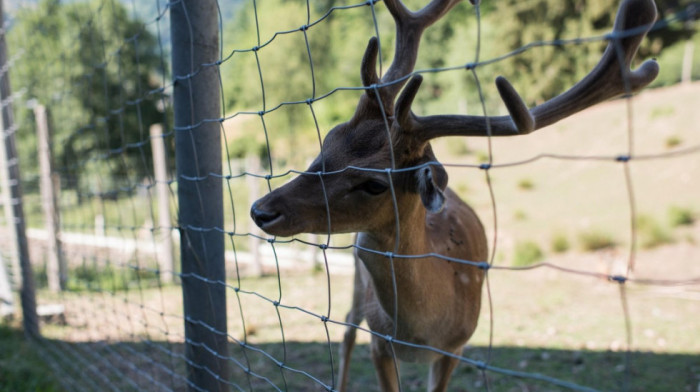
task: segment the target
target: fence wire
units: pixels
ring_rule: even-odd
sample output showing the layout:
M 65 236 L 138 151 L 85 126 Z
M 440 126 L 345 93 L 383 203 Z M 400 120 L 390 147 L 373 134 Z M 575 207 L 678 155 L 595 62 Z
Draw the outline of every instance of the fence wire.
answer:
M 638 387 L 643 365 L 636 365 L 635 322 L 630 303 L 680 286 L 683 295 L 697 295 L 700 273 L 695 265 L 674 274 L 647 275 L 648 264 L 664 264 L 670 256 L 657 252 L 639 268 L 641 197 L 638 188 L 647 170 L 665 170 L 663 165 L 681 160 L 693 169 L 700 156 L 700 142 L 664 151 L 637 147 L 639 123 L 649 120 L 637 110 L 640 97 L 629 96 L 616 103 L 618 144 L 585 152 L 527 150 L 513 158 L 500 152 L 514 150 L 491 136 L 479 144 L 486 152 L 480 158 L 458 159 L 445 141 L 435 143 L 454 184 L 480 179 L 456 189 L 476 207 L 489 233 L 489 260 L 462 260 L 436 253 L 409 255 L 360 247 L 347 235 L 331 236 L 326 179 L 359 171 L 386 174 L 391 186 L 397 229 L 401 226 L 392 174 L 414 172 L 438 162 L 409 167 L 369 168 L 346 166 L 339 170 L 306 171 L 313 154 L 331 154 L 322 147 L 332 107 L 357 101 L 361 93 L 373 94 L 381 86 L 361 87 L 359 83 L 328 86 L 318 68 L 326 58 L 314 50 L 313 34 L 324 35 L 330 22 L 341 19 L 362 20 L 362 28 L 344 34 L 381 40 L 380 75 L 392 44 L 392 23 L 381 1 L 316 4 L 307 0 L 284 5 L 303 10 L 301 20 L 270 20 L 265 2 L 218 0 L 219 56 L 216 62 L 192 63 L 192 73 L 172 73 L 169 13 L 185 1 L 97 1 L 68 3 L 5 1 L 9 36 L 24 23 L 46 23 L 52 16 L 36 21 L 41 12 L 51 12 L 71 32 L 46 49 L 25 34 L 9 41 L 12 57 L 2 77 L 33 78 L 4 103 L 18 112 L 16 127 L 4 131 L 27 141 L 34 137 L 33 107 L 43 104 L 52 111 L 54 170 L 58 177 L 61 240 L 66 266 L 66 287 L 60 291 L 48 290 L 47 237 L 39 204 L 40 175 L 31 151 L 20 151 L 19 162 L 27 167 L 23 177 L 31 255 L 39 283 L 38 298 L 43 336 L 33 341 L 64 390 L 151 390 L 156 391 L 209 390 L 190 375 L 194 372 L 209 374 L 226 390 L 338 390 L 338 342 L 347 326 L 356 329 L 360 345 L 353 358 L 350 390 L 378 390 L 366 345 L 371 336 L 385 341 L 392 347 L 411 347 L 459 359 L 460 365 L 450 385 L 457 390 L 630 390 Z M 445 261 L 478 267 L 486 272 L 485 296 L 476 345 L 458 354 L 380 334 L 344 319 L 351 295 L 352 254 L 356 250 L 388 257 L 391 263 Z M 518 201 L 505 194 L 503 171 L 519 170 L 528 178 L 545 165 L 585 175 L 565 165 L 587 165 L 618 173 L 612 187 L 607 176 L 593 192 L 615 194 L 624 199 L 625 212 L 602 202 L 596 209 L 605 224 L 624 228 L 629 241 L 594 256 L 567 257 L 566 262 L 540 260 L 528 265 L 507 265 L 505 253 L 514 250 L 513 233 L 524 218 L 503 216 L 515 206 L 515 215 L 543 215 L 518 209 Z M 603 322 L 625 341 L 603 359 L 613 367 L 613 387 L 582 370 L 552 374 L 529 370 L 528 363 L 561 348 L 562 343 L 521 350 L 528 361 L 510 362 L 499 349 L 519 343 L 500 337 L 513 321 L 515 309 L 501 309 L 500 278 L 518 273 L 528 283 L 544 279 L 535 295 L 547 298 L 549 286 L 585 281 L 592 292 L 608 292 L 606 300 L 619 302 L 618 311 Z M 296 176 L 316 176 L 322 185 L 329 231 L 326 235 L 298 235 L 291 238 L 269 237 L 258 230 L 247 214 L 254 200 Z M 459 73 L 475 87 L 479 98 L 468 111 L 483 115 L 497 110 L 488 99 L 492 87 L 482 81 L 482 72 L 538 48 L 553 47 L 563 51 L 616 39 L 614 34 L 531 42 L 509 53 L 487 58 L 481 50 L 493 36 L 482 23 L 483 5 L 460 4 L 460 11 L 475 28 L 460 57 L 449 57 L 452 63 L 415 70 L 427 78 Z M 222 140 L 223 170 L 178 176 L 174 168 L 176 137 L 195 133 L 207 124 L 216 126 Z M 194 119 L 189 125 L 176 125 L 172 119 L 174 90 L 212 69 L 219 75 L 221 111 L 218 117 Z M 195 272 L 182 272 L 176 260 L 180 241 L 194 233 L 225 238 L 226 278 L 214 279 Z M 200 204 L 211 180 L 223 184 L 224 226 L 194 226 L 179 221 L 178 188 L 192 183 L 200 193 L 187 202 Z M 203 297 L 223 288 L 228 304 L 208 312 L 227 315 L 225 331 L 185 312 L 180 282 L 202 282 Z M 296 85 L 296 76 L 269 67 L 267 52 L 289 51 L 287 60 L 308 62 L 305 91 L 286 96 L 276 90 L 284 81 Z M 654 31 L 693 21 L 698 10 L 690 7 L 654 24 Z M 427 378 L 413 367 L 401 365 L 410 375 L 400 380 L 401 390 L 425 389 Z M 190 338 L 185 330 L 195 326 L 229 342 L 224 349 Z M 189 355 L 193 347 L 226 364 L 230 373 L 226 377 Z M 226 26 L 250 10 L 248 37 L 235 36 Z M 549 311 L 575 315 L 576 298 L 554 298 Z M 589 346 L 584 335 L 567 344 L 575 357 L 601 347 Z M 165 178 L 156 174 L 154 144 L 164 144 Z M 359 75 L 360 58 L 343 58 L 340 71 Z M 601 270 L 589 261 L 610 256 L 624 265 Z M 310 126 L 282 130 L 285 121 L 305 115 Z M 229 75 L 250 79 L 243 90 L 227 89 Z M 697 265 L 697 245 L 682 255 Z M 54 25 L 48 25 L 36 35 L 52 36 Z M 392 275 L 395 301 L 399 301 L 397 277 Z M 700 370 L 689 361 L 683 365 L 697 376 Z M 537 225 L 557 232 L 546 220 Z M 248 73 L 238 74 L 241 64 L 249 65 Z M 3 242 L 0 257 L 11 252 Z M 293 51 L 288 48 L 290 39 L 298 39 Z M 30 77 L 22 68 L 45 76 Z M 654 102 L 662 116 L 666 106 Z M 574 130 L 558 130 L 567 138 Z M 435 109 L 424 101 L 420 109 Z M 561 324 L 576 322 L 562 317 Z

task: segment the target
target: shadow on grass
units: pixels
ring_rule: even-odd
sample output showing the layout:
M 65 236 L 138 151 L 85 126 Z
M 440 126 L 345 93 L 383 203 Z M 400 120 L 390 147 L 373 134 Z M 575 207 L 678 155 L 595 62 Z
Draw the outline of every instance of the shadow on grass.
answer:
M 667 354 L 632 352 L 629 357 L 630 365 L 629 372 L 625 371 L 625 353 L 608 351 L 579 351 L 536 348 L 494 347 L 490 352 L 492 366 L 532 375 L 538 374 L 595 390 L 664 391 L 695 391 L 700 380 L 700 356 L 688 354 Z M 169 391 L 187 391 L 186 368 L 183 344 L 147 341 L 140 343 L 111 342 L 69 343 L 53 340 L 41 340 L 32 345 L 49 364 L 65 389 Z M 232 371 L 231 390 L 256 391 L 323 391 L 334 384 L 331 360 L 331 354 L 335 370 L 338 365 L 338 344 L 287 342 L 258 344 L 242 347 L 232 342 L 230 353 Z M 548 382 L 530 378 L 515 377 L 491 371 L 485 373 L 463 362 L 454 372 L 449 391 L 472 391 L 487 390 L 486 383 L 489 391 L 555 391 L 568 389 Z M 349 391 L 378 391 L 368 345 L 364 344 L 356 346 L 351 365 Z M 402 385 L 404 391 L 425 391 L 427 379 L 427 366 L 418 364 L 401 363 Z M 469 347 L 463 354 L 468 358 L 479 361 L 486 361 L 489 351 L 487 347 Z M 22 378 L 36 380 L 46 375 L 29 373 L 32 366 L 23 366 Z M 12 376 L 0 367 L 0 385 Z

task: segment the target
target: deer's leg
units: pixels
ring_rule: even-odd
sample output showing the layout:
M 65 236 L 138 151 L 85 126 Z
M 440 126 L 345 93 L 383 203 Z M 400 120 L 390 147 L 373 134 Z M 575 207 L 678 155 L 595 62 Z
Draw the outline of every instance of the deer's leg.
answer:
M 348 378 L 350 361 L 356 338 L 356 326 L 360 324 L 364 318 L 363 299 L 365 294 L 360 275 L 359 262 L 356 257 L 355 264 L 355 273 L 353 289 L 353 294 L 351 308 L 346 317 L 346 323 L 351 324 L 346 327 L 343 341 L 340 348 L 339 384 L 339 392 L 345 392 Z
M 394 359 L 388 347 L 388 343 L 382 339 L 373 335 L 371 339 L 371 356 L 376 370 L 380 388 L 382 392 L 399 392 L 399 381 L 397 371 L 397 366 L 395 366 Z
M 441 356 L 438 360 L 432 363 L 429 374 L 428 392 L 442 392 L 446 391 L 452 373 L 459 361 L 455 358 L 447 356 Z M 460 354 L 460 350 L 454 353 L 456 354 Z

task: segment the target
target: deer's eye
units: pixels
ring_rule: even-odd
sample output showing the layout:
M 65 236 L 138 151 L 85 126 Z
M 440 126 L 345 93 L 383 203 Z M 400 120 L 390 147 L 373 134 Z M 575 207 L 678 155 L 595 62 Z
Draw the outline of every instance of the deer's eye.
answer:
M 359 185 L 354 189 L 360 190 L 369 194 L 374 195 L 378 195 L 384 193 L 388 189 L 388 185 L 378 181 L 372 180 L 368 180 Z

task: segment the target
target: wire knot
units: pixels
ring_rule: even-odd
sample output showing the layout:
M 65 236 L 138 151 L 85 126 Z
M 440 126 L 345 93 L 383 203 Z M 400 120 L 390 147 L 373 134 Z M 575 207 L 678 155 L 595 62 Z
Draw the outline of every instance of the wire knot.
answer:
M 615 276 L 610 276 L 610 280 L 623 284 L 627 281 L 627 278 L 623 276 L 619 275 L 613 275 Z
M 267 238 L 267 242 L 271 244 L 273 244 L 275 242 L 275 238 Z
M 321 316 L 321 321 L 325 323 L 329 320 L 328 317 L 327 317 L 324 315 Z
M 478 167 L 483 170 L 487 170 L 491 169 L 492 165 L 489 163 L 483 163 Z
M 302 25 L 299 30 L 302 31 L 307 31 L 309 27 L 308 25 Z
M 621 162 L 628 162 L 631 158 L 631 156 L 627 155 L 621 155 L 617 157 L 616 156 L 616 161 Z
M 328 249 L 328 245 L 326 244 L 319 244 L 319 248 L 322 250 L 326 250 Z
M 393 343 L 394 339 L 394 337 L 390 335 L 385 335 L 384 338 L 387 342 L 392 343 Z
M 278 301 L 273 301 L 273 305 L 276 307 L 278 307 L 280 304 L 280 302 Z
M 489 263 L 485 262 L 481 262 L 477 264 L 477 267 L 482 270 L 489 270 L 491 266 Z
M 258 115 L 262 117 L 265 113 L 262 109 L 261 111 L 258 111 Z

